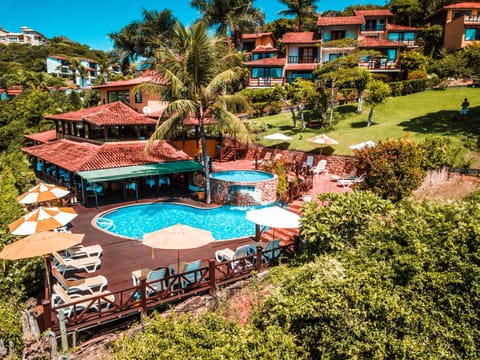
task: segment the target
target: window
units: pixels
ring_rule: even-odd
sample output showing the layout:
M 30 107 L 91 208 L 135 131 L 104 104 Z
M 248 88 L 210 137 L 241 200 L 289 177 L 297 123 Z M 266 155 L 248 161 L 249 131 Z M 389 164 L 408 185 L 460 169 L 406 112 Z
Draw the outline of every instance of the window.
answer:
M 264 77 L 281 78 L 282 76 L 282 69 L 280 68 L 252 68 L 251 73 L 251 77 L 254 78 L 266 78 Z
M 467 28 L 465 32 L 465 41 L 471 41 L 480 40 L 480 31 L 477 31 L 480 29 L 472 28 Z
M 471 11 L 454 11 L 452 14 L 452 20 L 454 20 L 460 17 L 467 16 L 471 16 Z
M 137 92 L 135 95 L 135 103 L 138 103 L 136 104 L 142 103 L 142 96 L 141 92 Z
M 121 101 L 125 103 L 129 103 L 130 102 L 129 95 L 129 91 L 127 90 L 119 90 L 117 91 L 109 91 L 108 94 L 108 103 L 111 103 L 117 101 Z
M 345 38 L 345 30 L 332 30 L 331 33 L 331 39 L 329 40 L 340 40 Z

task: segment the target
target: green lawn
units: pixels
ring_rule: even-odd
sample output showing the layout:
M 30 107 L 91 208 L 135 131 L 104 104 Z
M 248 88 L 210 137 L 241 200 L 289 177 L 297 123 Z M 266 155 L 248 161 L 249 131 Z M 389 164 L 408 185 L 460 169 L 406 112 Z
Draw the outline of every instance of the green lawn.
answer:
M 480 158 L 479 130 L 480 116 L 480 89 L 462 87 L 443 90 L 433 90 L 402 97 L 393 97 L 377 107 L 374 112 L 374 122 L 372 126 L 366 127 L 369 108 L 365 103 L 361 114 L 356 114 L 356 103 L 340 106 L 335 109 L 334 122 L 331 128 L 300 130 L 300 122 L 294 129 L 290 112 L 251 120 L 258 124 L 263 122 L 269 125 L 268 130 L 259 134 L 258 142 L 262 145 L 274 147 L 277 142 L 263 139 L 266 135 L 276 132 L 281 132 L 292 137 L 291 141 L 279 143 L 279 148 L 321 152 L 319 146 L 305 140 L 320 133 L 325 133 L 339 142 L 339 145 L 327 145 L 321 149 L 323 153 L 337 155 L 352 155 L 352 151 L 348 146 L 369 140 L 378 141 L 407 136 L 414 141 L 421 141 L 428 135 L 449 136 L 457 143 L 462 144 L 469 150 L 469 155 L 477 162 L 476 158 Z M 465 97 L 469 99 L 470 105 L 469 115 L 465 117 L 459 116 L 460 105 Z

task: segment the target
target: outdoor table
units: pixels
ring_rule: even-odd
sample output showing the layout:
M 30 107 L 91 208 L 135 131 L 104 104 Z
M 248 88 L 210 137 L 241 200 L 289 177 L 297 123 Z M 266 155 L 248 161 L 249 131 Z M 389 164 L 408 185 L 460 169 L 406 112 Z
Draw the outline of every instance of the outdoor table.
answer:
M 133 284 L 134 286 L 138 286 L 140 283 L 140 279 L 142 276 L 146 277 L 151 270 L 148 268 L 145 268 L 133 271 L 132 272 L 132 278 Z

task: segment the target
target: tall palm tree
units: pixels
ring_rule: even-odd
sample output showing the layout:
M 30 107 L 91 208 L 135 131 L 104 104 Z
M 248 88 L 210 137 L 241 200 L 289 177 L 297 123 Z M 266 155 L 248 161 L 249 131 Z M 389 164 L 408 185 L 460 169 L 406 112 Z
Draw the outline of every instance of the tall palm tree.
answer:
M 277 0 L 281 3 L 287 6 L 288 9 L 280 11 L 279 14 L 289 16 L 294 15 L 298 21 L 298 31 L 301 31 L 302 25 L 305 18 L 310 16 L 314 16 L 317 8 L 315 3 L 319 0 Z
M 217 34 L 226 37 L 229 29 L 233 36 L 237 32 L 253 32 L 255 29 L 264 24 L 265 20 L 265 15 L 260 9 L 252 6 L 252 0 L 191 0 L 191 6 L 201 12 L 203 16 L 203 20 L 209 26 L 217 25 Z
M 206 202 L 210 203 L 211 197 L 205 129 L 205 122 L 213 117 L 218 123 L 219 127 L 225 131 L 234 132 L 239 138 L 248 139 L 250 135 L 244 124 L 228 110 L 235 108 L 247 106 L 245 99 L 240 96 L 229 93 L 238 77 L 241 57 L 231 49 L 227 39 L 209 36 L 205 22 L 199 22 L 188 28 L 177 22 L 171 39 L 167 42 L 160 43 L 156 55 L 156 70 L 163 81 L 156 82 L 152 84 L 143 84 L 136 87 L 133 92 L 142 92 L 147 94 L 168 97 L 169 104 L 159 119 L 159 124 L 148 142 L 150 147 L 155 140 L 164 139 L 173 134 L 183 123 L 184 119 L 193 117 L 197 120 L 202 149 L 203 160 L 206 183 Z

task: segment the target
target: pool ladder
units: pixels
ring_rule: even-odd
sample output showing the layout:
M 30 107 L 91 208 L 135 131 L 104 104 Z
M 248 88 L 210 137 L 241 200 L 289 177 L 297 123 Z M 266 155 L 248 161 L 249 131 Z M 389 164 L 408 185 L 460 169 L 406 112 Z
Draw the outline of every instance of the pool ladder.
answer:
M 115 225 L 113 221 L 113 220 L 105 218 L 98 218 L 96 222 L 98 226 L 99 226 L 104 230 L 108 230 L 106 231 L 113 229 L 111 230 L 115 229 Z

